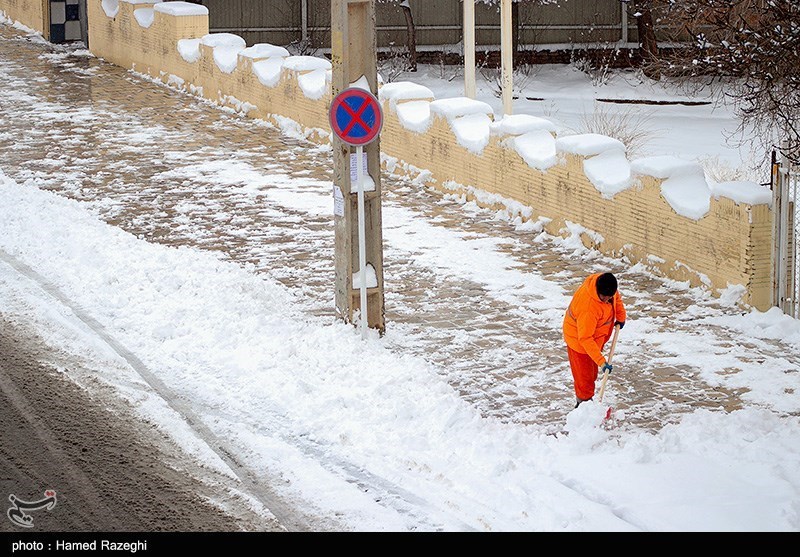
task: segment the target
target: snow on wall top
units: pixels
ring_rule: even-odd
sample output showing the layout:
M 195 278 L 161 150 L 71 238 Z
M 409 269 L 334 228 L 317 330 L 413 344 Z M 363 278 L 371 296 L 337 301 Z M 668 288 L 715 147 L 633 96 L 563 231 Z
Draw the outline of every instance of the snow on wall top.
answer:
M 229 33 L 212 33 L 206 35 L 201 38 L 201 43 L 212 48 L 221 47 L 240 47 L 240 49 L 244 49 L 246 47 L 246 43 L 244 39 L 237 35 Z
M 583 164 L 585 174 L 589 180 L 605 199 L 611 199 L 616 194 L 629 188 L 633 183 L 630 166 L 623 151 L 617 148 L 612 148 L 593 157 L 586 159 Z
M 171 1 L 167 2 L 162 2 L 154 5 L 154 11 L 176 16 L 187 16 L 208 15 L 208 8 L 204 6 L 182 1 Z
M 307 71 L 312 71 L 320 69 L 324 69 L 327 70 L 332 68 L 332 64 L 327 59 L 311 56 L 287 56 L 284 61 L 284 65 L 287 69 L 300 72 Z
M 557 155 L 555 139 L 551 133 L 544 129 L 535 129 L 515 136 L 511 142 L 515 150 L 529 166 L 544 171 L 553 166 L 557 163 Z
M 161 0 L 118 0 L 125 3 L 134 4 L 155 4 L 160 3 L 163 1 Z
M 118 13 L 119 9 L 119 4 L 118 0 L 102 0 L 101 6 L 107 16 L 111 18 L 115 18 Z
M 664 198 L 678 214 L 697 221 L 709 212 L 710 206 L 711 190 L 706 180 L 704 171 L 701 165 L 697 163 L 670 156 L 657 156 L 638 159 L 631 164 L 632 171 L 637 174 L 649 175 L 662 180 L 661 187 L 661 193 Z
M 491 120 L 487 114 L 476 112 L 452 119 L 450 124 L 459 144 L 476 154 L 480 154 L 488 143 L 490 134 L 489 127 Z
M 139 8 L 134 11 L 134 16 L 140 26 L 144 28 L 148 28 L 152 25 L 154 18 L 154 10 L 151 8 Z
M 694 162 L 685 160 L 672 156 L 655 156 L 637 159 L 631 162 L 631 169 L 636 174 L 651 176 L 660 179 L 666 179 L 680 171 L 695 171 L 700 168 L 698 164 Z
M 432 121 L 430 107 L 430 102 L 423 100 L 413 101 L 413 100 L 396 105 L 395 111 L 399 121 L 403 127 L 417 133 L 425 133 L 429 128 Z
M 279 83 L 283 64 L 284 58 L 280 57 L 274 57 L 257 61 L 253 63 L 252 68 L 253 72 L 262 84 L 268 87 L 275 87 Z
M 289 51 L 283 47 L 281 47 L 266 43 L 259 43 L 246 48 L 239 53 L 242 56 L 255 59 L 259 59 L 277 57 L 289 57 Z
M 710 208 L 711 191 L 706 181 L 701 167 L 700 172 L 691 171 L 685 172 L 678 172 L 661 183 L 661 194 L 670 205 L 678 214 L 694 220 L 698 220 L 707 214 Z
M 433 114 L 438 114 L 444 116 L 450 121 L 456 118 L 468 115 L 475 114 L 493 115 L 493 110 L 489 104 L 466 97 L 454 97 L 443 99 L 435 100 L 430 103 L 430 109 Z
M 226 73 L 232 73 L 236 68 L 238 64 L 238 55 L 243 48 L 240 46 L 221 46 L 214 48 L 213 55 L 215 63 L 220 70 Z
M 304 73 L 298 76 L 298 84 L 306 97 L 314 100 L 318 100 L 324 96 L 325 92 L 331 90 L 328 84 L 330 81 L 330 70 L 324 68 L 320 68 L 309 72 Z
M 435 95 L 428 87 L 411 82 L 394 82 L 383 85 L 378 92 L 378 97 L 380 101 L 389 101 L 390 107 L 396 108 L 398 102 L 402 101 L 419 100 L 426 100 L 431 101 L 435 99 Z
M 201 39 L 179 39 L 177 43 L 177 50 L 181 57 L 186 61 L 190 63 L 196 62 L 201 56 L 199 45 L 200 45 Z
M 556 134 L 556 126 L 549 120 L 531 115 L 523 114 L 517 115 L 508 115 L 497 121 L 491 125 L 491 131 L 496 134 L 513 135 L 521 135 L 536 130 L 545 130 Z
M 711 191 L 715 198 L 722 196 L 729 198 L 736 202 L 750 204 L 750 205 L 765 204 L 772 205 L 772 192 L 769 187 L 762 186 L 754 182 L 746 181 L 732 181 L 713 185 Z
M 556 140 L 557 150 L 565 152 L 585 156 L 592 156 L 597 155 L 612 149 L 620 150 L 625 153 L 626 147 L 622 142 L 616 139 L 603 135 L 591 133 L 561 137 Z

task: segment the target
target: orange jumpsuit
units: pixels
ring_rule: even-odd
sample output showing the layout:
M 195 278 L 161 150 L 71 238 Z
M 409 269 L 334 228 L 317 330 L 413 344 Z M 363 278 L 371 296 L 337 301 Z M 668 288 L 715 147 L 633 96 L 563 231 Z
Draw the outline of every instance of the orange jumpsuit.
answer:
M 565 314 L 563 325 L 563 335 L 565 340 L 577 398 L 581 400 L 590 400 L 594 395 L 598 369 L 606 362 L 601 350 L 612 334 L 615 322 L 623 322 L 627 319 L 625 309 L 618 289 L 610 303 L 604 303 L 598 296 L 596 286 L 597 279 L 602 273 L 589 275 L 575 293 Z

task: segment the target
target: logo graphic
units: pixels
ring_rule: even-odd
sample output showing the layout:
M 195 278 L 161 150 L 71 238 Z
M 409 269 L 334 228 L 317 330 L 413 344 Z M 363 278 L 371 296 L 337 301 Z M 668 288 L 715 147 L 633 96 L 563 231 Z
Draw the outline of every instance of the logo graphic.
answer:
M 8 509 L 7 514 L 12 523 L 18 526 L 31 529 L 34 525 L 32 516 L 28 515 L 25 511 L 34 511 L 44 509 L 51 511 L 56 505 L 56 491 L 47 489 L 44 493 L 44 498 L 37 501 L 29 502 L 19 499 L 13 494 L 9 495 L 9 500 L 13 505 Z

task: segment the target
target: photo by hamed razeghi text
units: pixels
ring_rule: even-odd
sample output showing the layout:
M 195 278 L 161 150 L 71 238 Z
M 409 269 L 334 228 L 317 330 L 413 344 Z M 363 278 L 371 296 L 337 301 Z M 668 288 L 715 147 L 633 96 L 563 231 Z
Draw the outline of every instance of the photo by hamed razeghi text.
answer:
M 91 541 L 74 541 L 56 540 L 51 542 L 31 541 L 14 541 L 11 545 L 11 549 L 12 553 L 19 551 L 122 551 L 133 553 L 147 550 L 147 540 L 117 542 L 105 539 L 96 539 Z

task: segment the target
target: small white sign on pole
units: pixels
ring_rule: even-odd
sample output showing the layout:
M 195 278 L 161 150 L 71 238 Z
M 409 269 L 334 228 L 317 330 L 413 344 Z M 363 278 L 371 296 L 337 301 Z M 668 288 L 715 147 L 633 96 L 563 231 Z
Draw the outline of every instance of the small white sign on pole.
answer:
M 350 177 L 351 183 L 356 183 L 357 179 L 357 157 L 356 153 L 350 153 Z M 368 174 L 368 155 L 365 151 L 361 156 L 362 164 L 362 176 L 363 176 Z
M 334 210 L 334 216 L 344 216 L 344 198 L 342 190 L 336 185 L 333 186 Z

